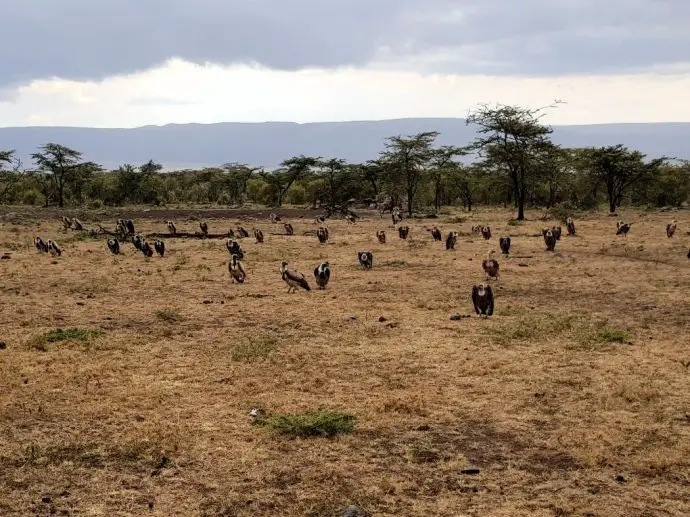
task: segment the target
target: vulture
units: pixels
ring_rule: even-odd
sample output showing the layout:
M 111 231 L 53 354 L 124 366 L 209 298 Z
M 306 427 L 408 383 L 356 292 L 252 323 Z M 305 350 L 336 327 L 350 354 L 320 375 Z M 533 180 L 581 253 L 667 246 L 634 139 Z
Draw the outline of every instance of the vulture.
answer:
M 229 263 L 228 267 L 232 282 L 244 283 L 246 275 L 242 262 L 237 254 L 233 254 Z
M 248 237 L 249 237 L 249 233 L 244 227 L 240 226 L 237 230 L 241 238 Z
M 206 222 L 204 221 L 202 221 L 199 223 L 201 231 L 204 235 L 208 234 L 208 226 Z
M 475 311 L 478 315 L 486 317 L 493 315 L 494 303 L 493 292 L 491 286 L 484 284 L 474 285 L 472 289 L 472 298 Z
M 66 230 L 70 228 L 71 226 L 71 221 L 68 217 L 64 216 L 63 215 L 61 219 L 63 226 L 63 228 Z
M 161 257 L 163 257 L 165 252 L 165 245 L 163 241 L 157 238 L 154 242 L 154 248 L 157 254 Z
M 573 221 L 572 217 L 568 217 L 566 221 L 566 226 L 568 235 L 573 236 L 576 234 L 575 229 L 574 221 Z
M 403 220 L 403 216 L 401 211 L 399 207 L 394 207 L 391 212 L 392 220 L 394 226 L 396 225 Z
M 364 252 L 358 252 L 358 259 L 360 266 L 367 269 L 371 269 L 373 265 L 373 253 L 369 251 Z
M 293 226 L 289 223 L 284 223 L 284 227 L 287 235 L 292 235 L 294 234 L 294 230 Z
M 226 247 L 230 255 L 237 255 L 240 259 L 244 259 L 244 255 L 238 242 L 233 240 L 234 239 L 230 238 L 226 241 Z
M 556 239 L 551 229 L 546 228 L 541 230 L 542 232 L 547 251 L 554 251 L 556 243 Z
M 49 249 L 48 250 L 48 245 L 44 242 L 40 236 L 36 236 L 34 240 L 35 246 L 39 251 L 44 253 L 48 253 Z
M 47 243 L 48 251 L 54 256 L 60 256 L 61 254 L 61 250 L 57 243 L 51 240 L 48 240 Z
M 490 250 L 487 254 L 487 258 L 482 261 L 482 267 L 485 273 L 485 279 L 493 278 L 498 279 L 499 275 L 499 264 L 493 257 L 494 251 Z
M 273 222 L 274 224 L 281 221 L 281 217 L 277 214 L 275 213 L 271 213 L 269 217 L 272 224 Z
M 71 221 L 71 225 L 74 230 L 80 231 L 84 229 L 83 225 L 82 224 L 77 218 L 73 218 Z
M 626 236 L 630 229 L 632 223 L 624 223 L 623 221 L 619 221 L 617 224 L 617 230 L 616 235 L 621 235 L 622 233 L 625 237 Z
M 398 228 L 399 237 L 402 239 L 407 239 L 409 232 L 409 227 L 405 225 Z
M 511 238 L 509 237 L 501 237 L 499 240 L 499 245 L 501 250 L 504 255 L 508 255 L 511 244 Z
M 321 227 L 317 230 L 316 235 L 318 239 L 321 244 L 324 244 L 328 242 L 328 231 L 325 227 Z
M 257 243 L 263 243 L 264 241 L 264 235 L 262 230 L 260 229 L 254 229 L 253 233 Z
M 325 289 L 330 277 L 330 267 L 329 262 L 325 261 L 318 265 L 314 270 L 314 274 L 315 280 L 320 289 Z
M 288 284 L 288 291 L 289 293 L 292 289 L 294 293 L 298 287 L 300 287 L 308 291 L 312 290 L 303 274 L 291 270 L 287 268 L 288 263 L 285 261 L 283 261 L 280 269 L 283 280 Z
M 481 233 L 482 227 L 483 226 L 473 226 L 471 229 L 472 233 Z
M 135 234 L 135 227 L 133 222 L 131 219 L 127 219 L 125 222 L 126 227 L 129 234 Z
M 376 235 L 379 242 L 379 243 L 384 244 L 386 243 L 386 236 L 385 231 L 381 230 L 379 231 L 377 231 Z
M 356 223 L 356 219 L 352 214 L 348 214 L 345 216 L 347 221 L 352 224 L 354 224 Z
M 674 234 L 677 228 L 677 222 L 678 221 L 674 220 L 672 222 L 667 225 L 666 230 L 667 237 L 669 238 L 673 237 Z
M 152 257 L 153 255 L 153 251 L 151 247 L 148 242 L 144 239 L 142 239 L 141 242 L 141 250 L 143 254 L 147 257 Z
M 233 229 L 229 229 L 228 233 L 228 237 L 234 238 L 235 237 L 235 233 Z
M 442 239 L 442 235 L 439 229 L 438 229 L 435 225 L 431 231 L 431 234 L 434 241 L 441 241 Z
M 457 241 L 458 233 L 453 231 L 450 231 L 448 235 L 446 241 L 446 250 L 453 250 L 455 245 Z
M 113 238 L 114 239 L 108 239 L 107 244 L 108 249 L 109 249 L 112 254 L 117 255 L 120 253 L 120 247 L 119 242 L 117 239 Z
M 552 231 L 557 241 L 559 241 L 561 237 L 562 231 L 562 230 L 560 226 L 554 226 L 553 228 L 552 226 Z
M 491 231 L 489 227 L 487 226 L 483 226 L 481 229 L 481 233 L 483 237 L 485 240 L 489 240 L 491 237 Z
M 135 247 L 137 250 L 142 251 L 142 249 L 143 239 L 138 235 L 134 235 L 132 238 L 132 243 Z
M 168 221 L 167 224 L 167 226 L 169 230 L 172 235 L 176 235 L 176 229 L 175 225 L 173 221 Z
M 326 217 L 324 216 L 318 216 L 315 218 L 316 224 L 321 224 L 325 223 Z
M 116 233 L 117 233 L 124 239 L 128 234 L 129 233 L 125 222 L 123 219 L 119 219 L 116 224 Z

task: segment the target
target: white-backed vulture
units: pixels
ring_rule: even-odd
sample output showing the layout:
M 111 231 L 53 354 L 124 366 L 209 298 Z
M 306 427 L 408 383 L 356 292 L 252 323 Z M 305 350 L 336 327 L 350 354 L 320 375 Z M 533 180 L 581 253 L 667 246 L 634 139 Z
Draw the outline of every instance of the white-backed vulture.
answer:
M 547 228 L 543 228 L 542 232 L 547 251 L 554 251 L 556 243 L 557 242 L 552 230 Z
M 498 279 L 499 275 L 499 264 L 493 257 L 494 251 L 490 250 L 487 254 L 487 258 L 482 261 L 482 267 L 485 273 L 485 279 L 493 278 Z
M 263 243 L 264 241 L 264 235 L 262 230 L 260 229 L 254 229 L 254 235 L 257 243 Z
M 176 227 L 173 221 L 168 221 L 167 224 L 169 231 L 172 235 L 176 235 L 177 231 L 176 232 Z
M 501 250 L 504 255 L 509 255 L 509 252 L 511 244 L 511 238 L 509 237 L 501 237 L 499 240 L 499 245 Z
M 34 240 L 35 247 L 41 252 L 46 253 L 50 252 L 49 251 L 48 245 L 46 244 L 40 236 L 36 236 Z
M 245 270 L 241 261 L 237 254 L 233 254 L 229 263 L 228 267 L 232 282 L 244 283 L 246 276 Z
M 408 238 L 409 232 L 409 227 L 405 225 L 406 226 L 400 226 L 398 229 L 399 237 L 404 240 Z
M 156 239 L 154 242 L 154 248 L 157 254 L 161 257 L 163 257 L 165 253 L 165 243 L 160 239 Z
M 384 244 L 386 243 L 386 236 L 385 231 L 381 230 L 379 231 L 377 231 L 376 236 L 379 242 L 379 243 Z
M 47 243 L 48 251 L 54 256 L 61 256 L 61 250 L 57 243 L 52 240 L 48 240 Z
M 440 241 L 442 240 L 442 236 L 441 231 L 437 228 L 439 227 L 434 226 L 431 231 L 431 234 L 434 241 Z
M 667 225 L 666 230 L 667 238 L 672 238 L 677 228 L 677 222 L 678 221 L 674 220 L 672 222 Z
M 454 248 L 456 244 L 458 236 L 458 232 L 452 231 L 450 231 L 446 239 L 446 250 L 454 250 Z
M 311 289 L 304 275 L 298 272 L 291 270 L 287 268 L 288 263 L 285 261 L 283 261 L 280 269 L 283 280 L 287 283 L 288 287 L 288 292 L 295 292 L 298 287 L 305 289 L 305 290 L 310 291 Z
M 321 244 L 325 244 L 328 242 L 329 234 L 327 229 L 323 227 L 321 227 L 317 230 L 316 235 L 318 239 Z
M 568 217 L 566 221 L 566 225 L 568 236 L 572 236 L 576 235 L 576 233 L 574 221 L 572 217 Z
M 358 257 L 358 261 L 361 266 L 366 269 L 371 269 L 373 265 L 373 253 L 369 251 L 365 251 L 363 252 L 358 252 L 357 257 Z
M 489 240 L 490 239 L 492 234 L 491 233 L 490 227 L 486 226 L 483 226 L 481 229 L 481 233 L 482 235 L 485 240 Z
M 329 262 L 325 261 L 318 265 L 314 270 L 314 274 L 315 280 L 320 289 L 325 289 L 326 285 L 327 285 L 330 278 L 330 267 Z
M 113 239 L 108 239 L 107 244 L 107 246 L 111 253 L 117 255 L 120 253 L 120 248 L 119 241 L 115 238 L 111 238 Z
M 202 221 L 199 223 L 202 234 L 206 235 L 207 233 L 208 235 L 208 226 L 206 222 L 204 221 Z
M 240 259 L 244 259 L 244 254 L 238 242 L 230 238 L 226 242 L 226 247 L 230 255 L 237 255 Z
M 487 317 L 492 315 L 494 311 L 494 301 L 492 287 L 489 285 L 484 284 L 474 285 L 472 291 L 472 298 L 475 311 L 481 317 Z

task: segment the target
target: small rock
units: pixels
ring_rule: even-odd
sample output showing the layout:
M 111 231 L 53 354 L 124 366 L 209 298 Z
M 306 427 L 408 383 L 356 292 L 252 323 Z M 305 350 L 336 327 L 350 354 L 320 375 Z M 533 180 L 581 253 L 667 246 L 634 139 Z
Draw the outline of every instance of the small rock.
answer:
M 615 477 L 615 481 L 618 483 L 622 484 L 627 482 L 627 481 L 624 476 L 620 475 L 618 475 Z
M 85 304 L 86 303 L 80 301 L 75 303 L 79 306 L 84 306 Z
M 431 429 L 429 425 L 424 424 L 419 426 L 415 429 L 418 431 L 427 431 Z
M 386 328 L 397 328 L 399 327 L 399 323 L 391 322 L 386 325 Z
M 340 517 L 367 517 L 368 515 L 366 512 L 357 506 L 354 505 L 350 505 L 343 509 Z
M 41 500 L 44 504 L 49 504 L 51 501 L 52 500 L 51 497 L 47 496 L 43 496 Z
M 205 299 L 207 300 L 203 300 L 202 304 L 211 304 L 214 302 L 211 300 Z
M 387 321 L 387 318 L 383 317 L 385 316 L 380 316 L 378 319 L 379 322 L 383 322 Z
M 521 267 L 528 267 L 529 265 L 525 263 L 519 263 L 518 266 Z
M 471 317 L 468 315 L 463 315 L 456 313 L 450 316 L 450 320 L 455 321 L 456 321 Z
M 2 341 L 0 341 L 0 350 L 4 350 L 8 347 L 7 346 L 6 342 Z
M 352 315 L 347 318 L 349 320 L 354 320 L 352 321 L 359 319 L 356 317 L 358 316 Z
M 6 253 L 4 253 L 0 258 L 0 259 L 4 260 L 8 260 L 11 259 L 11 255 Z
M 468 468 L 466 469 L 462 469 L 460 472 L 463 474 L 471 475 L 475 475 L 480 473 L 480 469 L 476 468 Z
M 222 299 L 220 303 L 223 304 L 226 302 L 223 300 Z

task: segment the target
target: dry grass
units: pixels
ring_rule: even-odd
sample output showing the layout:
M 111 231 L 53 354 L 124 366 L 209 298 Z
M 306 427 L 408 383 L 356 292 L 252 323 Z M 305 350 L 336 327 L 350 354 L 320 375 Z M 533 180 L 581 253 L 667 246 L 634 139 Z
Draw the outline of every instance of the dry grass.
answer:
M 0 401 L 0 515 L 199 515 L 212 516 L 337 515 L 338 509 L 354 503 L 374 515 L 597 516 L 690 515 L 690 299 L 690 271 L 687 257 L 689 217 L 678 212 L 679 232 L 670 241 L 663 233 L 669 214 L 625 213 L 623 219 L 636 222 L 627 238 L 614 236 L 615 220 L 594 214 L 577 221 L 578 237 L 563 236 L 554 253 L 544 252 L 538 213 L 522 225 L 509 224 L 509 212 L 482 210 L 472 214 L 447 213 L 437 221 L 409 220 L 410 239 L 399 240 L 388 219 L 373 214 L 357 225 L 331 221 L 328 246 L 302 233 L 316 228 L 311 218 L 292 219 L 296 235 L 285 237 L 267 221 L 268 212 L 243 226 L 264 228 L 266 243 L 243 239 L 247 283 L 231 285 L 227 270 L 228 257 L 222 241 L 168 240 L 166 258 L 146 258 L 124 244 L 122 257 L 109 255 L 104 241 L 60 233 L 57 219 L 42 220 L 41 212 L 0 222 L 0 251 L 12 254 L 0 266 Z M 513 235 L 512 259 L 499 258 L 502 275 L 495 285 L 497 312 L 492 319 L 449 320 L 451 313 L 470 314 L 470 285 L 482 281 L 481 260 L 503 235 Z M 321 260 L 329 260 L 333 273 L 327 289 L 289 294 L 278 270 L 283 259 L 313 282 L 312 270 Z M 423 229 L 434 225 L 461 233 L 455 251 L 447 251 Z M 64 245 L 59 259 L 37 253 L 31 242 L 36 233 Z M 258 406 L 276 418 L 274 427 L 252 425 L 248 410 Z M 140 232 L 161 231 L 165 222 L 151 217 L 134 220 Z M 375 265 L 369 272 L 358 268 L 355 252 L 372 249 Z M 494 236 L 489 242 L 470 234 L 470 226 L 488 222 Z M 239 219 L 208 220 L 211 231 L 238 225 Z M 388 229 L 389 242 L 381 246 L 374 235 L 377 229 Z M 178 229 L 196 228 L 198 221 L 178 218 Z M 322 433 L 324 422 L 345 427 Z

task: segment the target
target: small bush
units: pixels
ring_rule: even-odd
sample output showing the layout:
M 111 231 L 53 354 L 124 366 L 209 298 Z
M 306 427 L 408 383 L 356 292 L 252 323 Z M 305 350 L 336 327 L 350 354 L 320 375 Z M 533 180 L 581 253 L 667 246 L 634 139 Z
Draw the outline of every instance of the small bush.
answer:
M 184 316 L 176 309 L 167 308 L 165 309 L 156 310 L 155 315 L 159 320 L 169 322 L 179 322 L 184 320 Z
M 281 435 L 287 435 L 295 437 L 305 437 L 318 436 L 327 437 L 350 433 L 355 430 L 355 417 L 345 413 L 322 410 L 299 414 L 287 414 L 275 413 L 257 420 L 256 424 L 269 428 Z
M 408 267 L 409 265 L 410 264 L 406 262 L 407 261 L 395 259 L 397 260 L 388 261 L 381 263 L 381 267 L 398 268 Z
M 231 356 L 233 361 L 248 362 L 252 362 L 267 357 L 275 350 L 279 347 L 279 343 L 276 337 L 270 335 L 268 336 L 264 336 L 252 338 L 247 342 L 235 346 L 232 350 Z
M 66 341 L 76 341 L 89 342 L 94 339 L 103 335 L 105 333 L 100 330 L 88 330 L 73 328 L 67 329 L 58 329 L 52 330 L 34 338 L 30 343 L 30 347 L 40 351 L 47 351 L 47 345 L 54 343 Z

